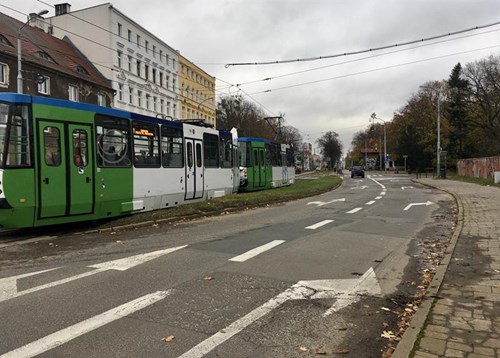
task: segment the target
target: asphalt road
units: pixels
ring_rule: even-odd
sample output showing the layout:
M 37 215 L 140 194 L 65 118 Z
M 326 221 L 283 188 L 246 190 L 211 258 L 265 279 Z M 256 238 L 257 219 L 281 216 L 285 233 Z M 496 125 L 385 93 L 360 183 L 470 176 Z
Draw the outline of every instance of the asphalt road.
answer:
M 389 342 L 380 334 L 397 328 L 395 310 L 403 309 L 414 293 L 419 280 L 418 241 L 433 235 L 451 235 L 451 198 L 443 193 L 412 183 L 409 176 L 386 174 L 361 179 L 346 177 L 342 187 L 329 193 L 280 205 L 161 226 L 96 234 L 45 236 L 18 243 L 0 244 L 0 357 L 189 357 L 301 357 L 309 355 L 347 353 L 355 357 L 379 357 Z

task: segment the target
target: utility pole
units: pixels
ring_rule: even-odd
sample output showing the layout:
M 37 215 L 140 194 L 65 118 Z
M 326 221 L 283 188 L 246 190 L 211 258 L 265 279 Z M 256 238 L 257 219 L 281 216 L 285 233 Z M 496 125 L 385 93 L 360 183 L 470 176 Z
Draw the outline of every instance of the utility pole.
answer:
M 440 133 L 440 94 L 438 91 L 437 100 L 437 177 L 441 176 L 440 175 L 440 158 L 441 152 Z

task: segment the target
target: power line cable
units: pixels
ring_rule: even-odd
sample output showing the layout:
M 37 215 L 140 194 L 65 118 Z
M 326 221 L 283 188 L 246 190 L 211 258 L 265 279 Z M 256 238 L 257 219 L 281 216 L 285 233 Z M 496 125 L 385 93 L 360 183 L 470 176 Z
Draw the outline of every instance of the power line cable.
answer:
M 303 62 L 320 60 L 338 57 L 342 57 L 378 51 L 391 48 L 405 46 L 421 42 L 425 42 L 456 35 L 484 28 L 495 26 L 500 24 L 500 21 L 491 24 L 483 25 L 478 26 L 445 34 L 433 36 L 426 38 L 408 41 L 402 43 L 390 45 L 386 45 L 378 47 L 350 52 L 346 52 L 332 55 L 304 58 L 285 60 L 270 61 L 258 62 L 251 62 L 229 63 L 224 66 L 227 68 L 233 66 L 263 65 L 280 64 L 290 63 L 297 62 Z
M 458 40 L 470 37 L 472 37 L 500 31 L 500 29 L 496 29 L 483 32 L 477 34 L 473 34 L 462 36 L 458 38 L 452 39 L 447 39 L 439 41 L 429 44 L 424 44 L 419 46 L 415 46 L 405 49 L 400 49 L 380 54 L 377 54 L 357 59 L 349 60 L 337 63 L 308 69 L 284 74 L 271 77 L 267 77 L 262 79 L 254 80 L 236 84 L 237 87 L 241 86 L 262 82 L 270 81 L 276 79 L 287 77 L 295 75 L 319 70 L 323 69 L 366 60 L 393 54 L 396 53 L 407 51 L 424 47 L 433 46 L 439 44 Z M 221 90 L 225 89 L 227 87 L 223 87 Z
M 324 82 L 344 78 L 364 74 L 395 68 L 409 65 L 419 63 L 445 58 L 462 54 L 470 53 L 500 47 L 500 45 L 492 46 L 465 51 L 424 59 L 393 65 L 369 70 L 352 73 L 333 77 L 312 81 L 276 88 L 258 92 L 250 93 L 253 95 L 272 92 L 286 89 Z

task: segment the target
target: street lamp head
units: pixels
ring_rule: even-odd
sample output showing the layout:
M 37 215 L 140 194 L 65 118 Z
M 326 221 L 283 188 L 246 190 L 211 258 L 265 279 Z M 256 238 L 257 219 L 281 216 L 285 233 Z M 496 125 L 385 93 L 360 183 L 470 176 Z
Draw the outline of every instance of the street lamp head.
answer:
M 40 17 L 50 12 L 48 11 L 50 10 L 44 9 L 40 11 L 36 13 L 36 12 L 29 13 L 28 18 L 28 22 L 35 18 Z
M 376 118 L 376 114 L 374 111 L 371 115 L 371 119 L 375 119 Z

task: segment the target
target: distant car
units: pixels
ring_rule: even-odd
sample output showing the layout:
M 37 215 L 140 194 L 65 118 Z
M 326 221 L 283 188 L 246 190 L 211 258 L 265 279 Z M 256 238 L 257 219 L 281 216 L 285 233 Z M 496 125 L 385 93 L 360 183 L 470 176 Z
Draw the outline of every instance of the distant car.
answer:
M 365 175 L 364 168 L 361 166 L 353 166 L 351 170 L 351 178 L 354 178 L 355 176 L 359 176 L 363 178 L 365 177 Z

